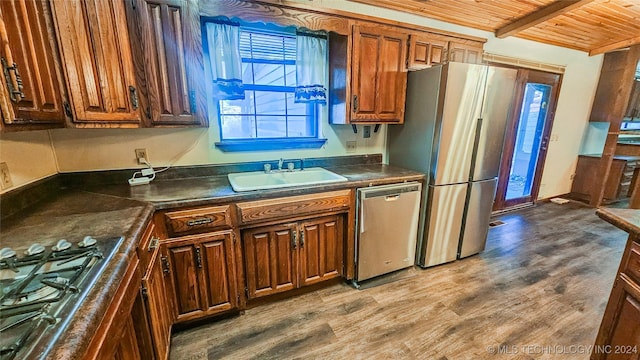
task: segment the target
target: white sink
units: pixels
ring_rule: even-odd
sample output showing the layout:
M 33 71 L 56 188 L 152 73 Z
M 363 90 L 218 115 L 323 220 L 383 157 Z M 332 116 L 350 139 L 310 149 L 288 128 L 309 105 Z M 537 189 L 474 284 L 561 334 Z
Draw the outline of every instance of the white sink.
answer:
M 290 187 L 294 186 L 309 185 L 348 181 L 348 179 L 323 168 L 316 167 L 302 170 L 286 171 L 273 171 L 269 173 L 262 171 L 238 173 L 232 173 L 228 174 L 229 181 L 234 191 L 238 192 Z

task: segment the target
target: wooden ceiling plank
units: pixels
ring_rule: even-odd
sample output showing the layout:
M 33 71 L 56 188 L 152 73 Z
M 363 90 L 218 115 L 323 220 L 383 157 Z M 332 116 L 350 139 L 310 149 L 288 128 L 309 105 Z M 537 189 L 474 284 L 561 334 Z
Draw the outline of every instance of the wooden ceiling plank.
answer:
M 503 38 L 514 34 L 557 16 L 587 4 L 595 0 L 563 0 L 561 1 L 557 1 L 539 10 L 529 14 L 511 23 L 496 30 L 494 35 L 498 38 Z
M 640 43 L 640 35 L 635 37 L 631 38 L 613 43 L 604 45 L 599 47 L 593 48 L 589 51 L 589 55 L 591 56 L 600 54 L 626 47 L 635 45 Z

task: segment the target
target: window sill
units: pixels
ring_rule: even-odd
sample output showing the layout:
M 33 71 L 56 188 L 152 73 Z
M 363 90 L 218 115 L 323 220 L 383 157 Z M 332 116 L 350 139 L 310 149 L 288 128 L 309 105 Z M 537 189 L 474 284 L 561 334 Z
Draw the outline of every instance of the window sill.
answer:
M 265 150 L 307 149 L 314 149 L 322 147 L 326 143 L 327 139 L 319 139 L 315 138 L 303 139 L 297 138 L 299 139 L 273 139 L 239 140 L 226 140 L 215 143 L 215 146 L 224 152 L 256 151 Z

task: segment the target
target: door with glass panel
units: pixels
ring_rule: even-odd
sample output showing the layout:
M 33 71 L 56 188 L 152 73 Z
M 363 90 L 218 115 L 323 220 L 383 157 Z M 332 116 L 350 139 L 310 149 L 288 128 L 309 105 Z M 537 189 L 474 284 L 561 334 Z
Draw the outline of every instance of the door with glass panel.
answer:
M 542 172 L 549 142 L 561 75 L 526 69 L 520 69 L 518 73 L 515 100 L 509 120 L 503 153 L 496 197 L 493 210 L 498 211 L 534 203 L 539 193 Z

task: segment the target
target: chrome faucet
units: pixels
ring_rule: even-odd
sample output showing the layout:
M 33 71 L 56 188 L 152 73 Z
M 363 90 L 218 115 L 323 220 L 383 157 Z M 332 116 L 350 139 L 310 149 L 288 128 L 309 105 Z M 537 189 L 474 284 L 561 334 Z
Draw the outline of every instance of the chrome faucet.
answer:
M 278 170 L 281 171 L 283 166 L 284 159 L 282 158 L 280 158 L 278 162 Z

